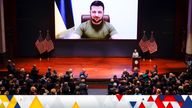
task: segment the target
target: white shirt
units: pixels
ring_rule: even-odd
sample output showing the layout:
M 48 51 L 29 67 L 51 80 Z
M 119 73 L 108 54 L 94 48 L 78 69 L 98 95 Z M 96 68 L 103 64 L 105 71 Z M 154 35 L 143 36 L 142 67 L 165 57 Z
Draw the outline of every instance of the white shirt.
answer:
M 133 58 L 138 58 L 139 57 L 139 53 L 137 52 L 133 52 L 132 57 Z

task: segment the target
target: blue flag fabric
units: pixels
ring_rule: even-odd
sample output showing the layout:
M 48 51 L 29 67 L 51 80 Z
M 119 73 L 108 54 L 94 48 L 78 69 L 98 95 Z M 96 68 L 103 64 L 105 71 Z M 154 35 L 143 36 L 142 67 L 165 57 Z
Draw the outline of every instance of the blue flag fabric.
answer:
M 69 29 L 73 27 L 74 27 L 74 22 L 73 13 L 72 4 L 71 0 L 55 0 L 56 4 L 57 4 L 58 8 L 63 20 L 65 25 L 67 29 Z

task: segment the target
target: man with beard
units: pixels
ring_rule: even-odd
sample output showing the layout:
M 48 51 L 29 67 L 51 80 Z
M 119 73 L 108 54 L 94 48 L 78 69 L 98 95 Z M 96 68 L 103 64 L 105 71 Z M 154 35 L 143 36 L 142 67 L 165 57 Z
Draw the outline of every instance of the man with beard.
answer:
M 117 36 L 117 32 L 113 26 L 109 23 L 103 20 L 104 12 L 104 6 L 103 2 L 99 1 L 95 0 L 97 1 L 92 2 L 90 6 L 90 13 L 91 19 L 81 24 L 80 25 L 76 30 L 72 37 L 70 38 L 75 39 L 83 38 L 94 39 L 115 39 Z

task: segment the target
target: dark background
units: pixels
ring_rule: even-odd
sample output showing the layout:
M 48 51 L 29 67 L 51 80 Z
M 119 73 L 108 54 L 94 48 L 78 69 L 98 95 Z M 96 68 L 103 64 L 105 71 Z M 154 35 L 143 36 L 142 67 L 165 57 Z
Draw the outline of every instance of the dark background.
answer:
M 138 27 L 138 40 L 104 40 L 100 41 L 92 40 L 54 40 L 54 4 L 53 0 L 4 0 L 5 22 L 5 30 L 7 51 L 6 53 L 7 57 L 11 58 L 16 57 L 37 57 L 39 54 L 35 46 L 35 42 L 39 35 L 37 30 L 43 30 L 43 36 L 45 36 L 46 30 L 49 29 L 53 40 L 55 45 L 55 50 L 51 52 L 53 57 L 130 57 L 134 48 L 138 48 L 141 53 L 138 43 L 142 36 L 142 31 L 146 30 L 148 38 L 150 35 L 150 31 L 154 30 L 155 34 L 154 36 L 158 45 L 158 51 L 153 54 L 154 57 L 165 58 L 174 58 L 183 59 L 185 55 L 181 51 L 182 45 L 182 41 L 186 39 L 187 20 L 188 8 L 188 0 L 139 0 Z

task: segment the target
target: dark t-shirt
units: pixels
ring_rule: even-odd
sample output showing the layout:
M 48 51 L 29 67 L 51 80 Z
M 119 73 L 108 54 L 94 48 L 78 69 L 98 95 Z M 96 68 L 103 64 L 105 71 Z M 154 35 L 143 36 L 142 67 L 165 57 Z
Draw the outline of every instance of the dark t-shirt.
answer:
M 89 19 L 88 21 L 87 21 L 83 23 L 76 29 L 75 33 L 76 33 L 81 36 L 81 38 L 97 39 L 110 39 L 112 35 L 116 34 L 117 32 L 113 26 L 109 23 L 104 21 L 99 25 L 93 25 Z

